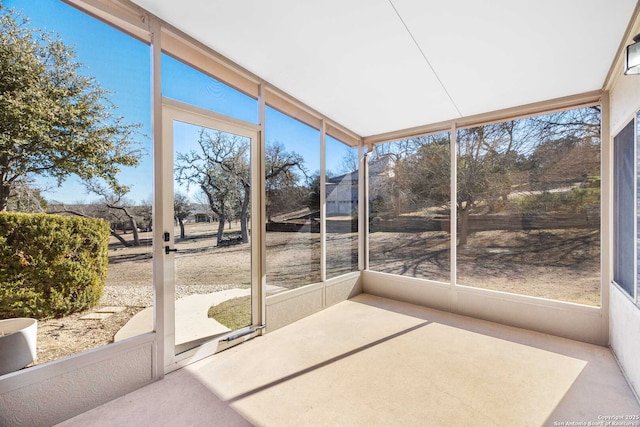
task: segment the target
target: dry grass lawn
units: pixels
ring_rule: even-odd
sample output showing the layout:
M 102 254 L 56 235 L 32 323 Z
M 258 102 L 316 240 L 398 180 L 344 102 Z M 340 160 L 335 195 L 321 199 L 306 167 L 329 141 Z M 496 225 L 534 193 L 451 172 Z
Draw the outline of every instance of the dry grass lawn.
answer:
M 506 231 L 487 231 L 470 234 L 467 245 L 458 247 L 457 284 L 595 306 L 600 305 L 600 234 L 598 230 L 582 229 L 565 229 L 524 232 Z M 450 254 L 448 233 L 442 232 L 408 233 L 391 233 L 378 232 L 370 234 L 370 270 L 386 272 L 446 282 L 450 281 Z
M 492 231 L 473 233 L 466 246 L 458 248 L 458 284 L 598 306 L 600 302 L 599 253 L 599 231 L 578 229 L 522 232 Z M 215 240 L 216 226 L 212 224 L 187 224 L 185 239 L 176 238 L 176 284 L 187 286 L 213 285 L 239 287 L 249 287 L 251 265 L 250 246 L 245 244 L 218 248 Z M 443 232 L 404 233 L 378 232 L 370 234 L 370 266 L 372 270 L 448 282 L 450 265 L 448 234 Z M 119 328 L 134 314 L 142 308 L 132 302 L 127 310 L 106 320 L 79 320 L 80 314 L 39 322 L 39 363 L 55 359 L 109 343 Z M 320 281 L 320 236 L 316 233 L 269 232 L 267 236 L 267 284 L 289 289 Z M 152 293 L 152 262 L 151 233 L 141 233 L 142 246 L 124 248 L 114 238 L 110 245 L 107 286 L 117 287 L 130 286 L 146 288 L 145 292 Z M 357 270 L 357 234 L 339 234 L 329 233 L 327 237 L 327 276 L 331 277 Z M 238 235 L 238 225 L 228 230 L 230 236 Z

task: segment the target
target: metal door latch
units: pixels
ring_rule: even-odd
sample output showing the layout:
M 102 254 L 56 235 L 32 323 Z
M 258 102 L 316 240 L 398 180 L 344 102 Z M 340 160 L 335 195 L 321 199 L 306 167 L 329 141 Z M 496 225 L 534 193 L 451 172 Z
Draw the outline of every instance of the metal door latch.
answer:
M 169 254 L 171 252 L 176 252 L 179 250 L 177 249 L 171 249 L 168 245 L 166 246 L 165 247 L 165 254 Z

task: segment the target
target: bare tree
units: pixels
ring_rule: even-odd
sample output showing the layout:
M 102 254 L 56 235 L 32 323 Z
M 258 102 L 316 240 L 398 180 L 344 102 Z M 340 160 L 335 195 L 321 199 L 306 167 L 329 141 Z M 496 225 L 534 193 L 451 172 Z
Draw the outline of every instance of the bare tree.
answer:
M 202 128 L 198 140 L 198 149 L 185 153 L 178 153 L 175 173 L 178 182 L 199 186 L 205 195 L 209 206 L 220 222 L 218 229 L 218 243 L 222 240 L 225 222 L 239 217 L 241 229 L 241 238 L 244 243 L 249 242 L 248 227 L 251 186 L 250 150 L 249 139 L 228 133 Z M 266 165 L 267 209 L 268 215 L 272 212 L 274 192 L 286 190 L 297 186 L 299 178 L 293 169 L 298 169 L 306 178 L 307 172 L 303 165 L 303 157 L 294 152 L 287 152 L 281 143 L 267 144 L 265 160 Z
M 218 246 L 223 238 L 225 221 L 233 218 L 233 212 L 240 201 L 241 207 L 241 230 L 243 242 L 248 242 L 247 221 L 250 191 L 249 139 L 219 131 L 213 131 L 203 128 L 199 132 L 198 144 L 199 149 L 184 153 L 178 153 L 175 171 L 177 182 L 199 186 L 206 197 L 208 205 L 218 218 L 219 222 L 217 237 Z
M 359 166 L 359 162 L 357 150 L 348 147 L 344 147 L 344 154 L 341 160 L 340 165 L 338 169 L 338 174 L 347 174 L 358 170 Z M 327 171 L 327 175 L 330 175 L 329 171 Z
M 66 214 L 89 218 L 102 218 L 111 224 L 110 229 L 110 234 L 120 242 L 125 247 L 129 247 L 130 243 L 119 234 L 114 226 L 114 221 L 119 218 L 114 218 L 113 213 L 108 210 L 104 204 L 100 203 L 86 204 L 82 203 L 74 205 L 67 205 L 63 203 L 52 202 L 49 206 L 47 213 L 52 214 Z
M 536 131 L 538 140 L 558 140 L 569 137 L 582 140 L 586 139 L 599 141 L 601 133 L 601 106 L 598 105 L 589 107 L 569 110 L 533 117 L 529 119 L 531 128 Z
M 6 210 L 17 212 L 45 212 L 47 208 L 47 202 L 41 195 L 41 189 L 36 186 L 33 179 L 29 179 L 29 177 L 24 177 L 13 182 L 13 186 L 12 191 L 6 202 Z
M 139 237 L 137 221 L 132 209 L 132 204 L 125 197 L 129 191 L 129 187 L 121 185 L 116 186 L 115 188 L 111 189 L 103 185 L 96 180 L 92 179 L 87 181 L 85 185 L 88 191 L 99 195 L 102 199 L 102 203 L 108 208 L 112 210 L 118 211 L 126 217 L 133 234 L 133 246 L 137 247 L 141 245 Z
M 583 183 L 600 175 L 600 105 L 580 109 L 564 111 L 543 116 L 532 118 L 530 122 L 540 143 L 536 145 L 530 158 L 531 174 L 531 185 L 540 190 L 545 190 L 562 185 L 574 185 Z

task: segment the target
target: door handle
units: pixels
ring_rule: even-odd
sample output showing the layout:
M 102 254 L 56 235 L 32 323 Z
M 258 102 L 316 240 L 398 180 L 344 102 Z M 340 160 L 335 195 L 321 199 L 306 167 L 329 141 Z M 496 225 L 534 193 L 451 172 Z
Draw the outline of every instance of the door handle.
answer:
M 168 245 L 166 246 L 165 247 L 165 254 L 169 254 L 171 252 L 176 252 L 179 250 L 177 249 L 171 249 Z

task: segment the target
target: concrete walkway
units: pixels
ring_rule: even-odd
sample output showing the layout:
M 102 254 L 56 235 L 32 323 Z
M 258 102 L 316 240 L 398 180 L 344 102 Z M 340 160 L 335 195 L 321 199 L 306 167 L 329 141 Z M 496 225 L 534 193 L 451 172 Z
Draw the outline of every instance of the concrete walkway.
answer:
M 180 346 L 217 335 L 223 334 L 231 330 L 214 319 L 208 317 L 209 308 L 231 299 L 250 295 L 250 289 L 234 288 L 213 293 L 192 295 L 178 299 L 175 304 L 175 330 L 176 348 Z M 144 309 L 131 318 L 114 336 L 114 342 L 121 341 L 153 330 L 153 306 Z M 267 292 L 274 293 L 282 288 L 269 286 Z
M 210 307 L 230 299 L 246 296 L 250 294 L 250 289 L 240 289 L 236 288 L 202 295 L 198 294 L 187 296 L 176 301 L 175 307 L 176 313 L 176 346 L 206 337 L 228 332 L 229 328 L 208 317 L 208 311 Z M 148 332 L 153 331 L 153 306 L 144 309 L 131 318 L 114 336 L 114 342 L 119 341 Z

